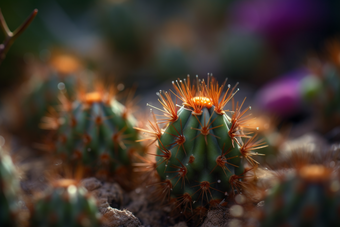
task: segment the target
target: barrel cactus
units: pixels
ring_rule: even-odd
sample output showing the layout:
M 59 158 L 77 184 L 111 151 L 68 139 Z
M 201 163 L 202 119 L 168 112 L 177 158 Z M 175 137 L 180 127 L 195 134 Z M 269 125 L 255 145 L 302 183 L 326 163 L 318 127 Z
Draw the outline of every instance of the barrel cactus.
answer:
M 299 169 L 296 174 L 293 174 L 282 178 L 280 183 L 273 188 L 265 200 L 262 214 L 259 216 L 261 217 L 260 226 L 264 227 L 268 226 L 340 226 L 339 212 L 340 208 L 340 190 L 339 175 L 330 168 L 323 165 L 317 165 L 307 165 Z
M 151 137 L 145 137 L 158 143 L 155 163 L 154 167 L 159 174 L 161 181 L 155 185 L 157 197 L 174 204 L 175 209 L 184 214 L 195 215 L 198 211 L 202 212 L 208 204 L 214 204 L 227 196 L 231 196 L 242 189 L 242 181 L 247 170 L 246 166 L 256 166 L 257 162 L 253 157 L 259 154 L 255 151 L 265 146 L 261 140 L 257 140 L 255 136 L 249 136 L 249 132 L 243 130 L 248 117 L 246 113 L 251 107 L 241 110 L 244 103 L 237 105 L 229 117 L 225 110 L 225 106 L 234 96 L 238 89 L 234 87 L 226 86 L 226 81 L 220 86 L 213 76 L 209 75 L 207 83 L 203 80 L 198 80 L 192 85 L 189 76 L 183 80 L 177 80 L 173 83 L 175 91 L 167 92 L 161 90 L 158 94 L 162 109 L 154 108 L 164 113 L 164 116 L 158 118 L 157 122 L 151 124 L 150 130 L 140 129 Z M 178 110 L 177 105 L 172 100 L 171 93 L 175 95 L 177 99 L 183 101 Z M 159 124 L 165 124 L 164 129 L 160 130 Z
M 0 226 L 17 226 L 18 224 L 17 222 L 18 220 L 16 216 L 19 211 L 18 200 L 19 186 L 19 182 L 16 176 L 16 171 L 10 156 L 4 152 L 1 147 L 0 152 Z
M 56 142 L 52 141 L 52 143 L 49 147 L 61 157 L 66 162 L 74 166 L 83 167 L 89 173 L 107 177 L 112 176 L 112 173 L 118 171 L 122 173 L 130 174 L 129 168 L 131 167 L 131 157 L 133 153 L 138 153 L 143 156 L 143 147 L 134 141 L 138 139 L 138 133 L 133 127 L 136 122 L 135 118 L 131 115 L 128 108 L 120 103 L 113 97 L 113 93 L 99 89 L 98 92 L 86 93 L 80 93 L 79 99 L 73 102 L 68 99 L 65 94 L 60 94 L 61 107 L 60 111 L 52 111 L 49 116 L 44 117 L 41 126 L 46 129 L 52 129 L 56 130 Z
M 48 190 L 37 198 L 33 203 L 31 209 L 30 226 L 47 226 L 56 227 L 60 226 L 81 227 L 92 227 L 101 226 L 101 218 L 94 198 L 89 195 L 85 188 L 77 186 L 77 182 L 69 179 L 62 179 L 64 180 L 59 180 L 53 183 L 53 187 Z

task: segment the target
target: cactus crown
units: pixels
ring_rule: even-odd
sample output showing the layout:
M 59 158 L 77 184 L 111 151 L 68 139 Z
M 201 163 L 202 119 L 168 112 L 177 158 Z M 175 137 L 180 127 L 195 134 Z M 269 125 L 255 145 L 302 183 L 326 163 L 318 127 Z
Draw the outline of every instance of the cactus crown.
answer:
M 253 167 L 257 162 L 251 157 L 257 155 L 256 150 L 265 146 L 262 142 L 243 131 L 248 117 L 247 112 L 251 107 L 242 110 L 244 101 L 230 112 L 231 116 L 226 115 L 225 106 L 234 96 L 238 90 L 235 85 L 232 89 L 229 84 L 225 92 L 226 81 L 220 86 L 213 76 L 209 75 L 207 81 L 196 79 L 196 83 L 191 84 L 189 75 L 186 79 L 173 81 L 175 91 L 167 92 L 161 91 L 157 93 L 161 104 L 163 108 L 151 107 L 162 112 L 158 119 L 153 115 L 154 122 L 149 121 L 150 130 L 137 128 L 150 136 L 144 139 L 157 143 L 156 168 L 161 180 L 156 186 L 156 193 L 163 201 L 170 201 L 171 196 L 175 209 L 179 209 L 181 213 L 194 213 L 193 209 L 200 210 L 208 204 L 214 204 L 228 195 L 233 194 L 241 188 L 246 162 Z M 172 100 L 171 93 L 178 99 L 182 101 L 182 105 L 175 104 Z M 159 124 L 164 124 L 164 129 L 160 130 Z M 248 136 L 248 141 L 242 141 Z

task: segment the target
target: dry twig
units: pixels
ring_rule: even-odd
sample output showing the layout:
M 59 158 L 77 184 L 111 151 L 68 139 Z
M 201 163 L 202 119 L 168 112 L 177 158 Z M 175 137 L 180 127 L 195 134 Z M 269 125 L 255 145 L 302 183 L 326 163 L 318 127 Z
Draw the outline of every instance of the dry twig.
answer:
M 16 38 L 20 36 L 20 35 L 29 25 L 35 17 L 38 11 L 39 10 L 35 9 L 22 25 L 13 32 L 10 31 L 5 20 L 0 8 L 0 26 L 3 31 L 5 35 L 5 39 L 3 43 L 4 44 L 0 44 L 0 66 L 4 59 L 10 47 L 13 43 Z

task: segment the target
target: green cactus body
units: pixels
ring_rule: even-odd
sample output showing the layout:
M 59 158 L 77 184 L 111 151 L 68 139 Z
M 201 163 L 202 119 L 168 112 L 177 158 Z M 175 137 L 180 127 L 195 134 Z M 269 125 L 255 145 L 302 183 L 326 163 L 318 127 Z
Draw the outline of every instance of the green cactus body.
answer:
M 225 192 L 230 190 L 229 177 L 234 174 L 239 174 L 243 172 L 243 168 L 239 154 L 239 146 L 236 142 L 232 148 L 232 140 L 228 134 L 229 128 L 227 124 L 228 120 L 225 115 L 216 115 L 213 111 L 213 105 L 210 109 L 203 107 L 201 115 L 193 115 L 191 110 L 183 108 L 178 111 L 178 120 L 169 125 L 160 139 L 160 146 L 157 151 L 157 156 L 156 161 L 160 163 L 157 168 L 159 174 L 162 179 L 169 179 L 173 186 L 173 194 L 178 196 L 186 192 L 191 194 L 200 188 L 199 186 L 200 182 L 217 182 L 212 187 Z M 215 198 L 222 198 L 224 194 L 214 190 L 211 191 Z M 171 153 L 171 157 L 165 161 L 164 157 L 160 156 L 166 151 Z M 187 183 L 188 179 L 195 179 L 189 184 Z M 183 140 L 179 142 L 180 136 L 183 136 Z M 225 160 L 223 160 L 223 154 L 225 154 Z M 223 167 L 217 165 L 221 163 Z M 198 192 L 196 198 L 198 201 Z M 221 134 L 225 131 L 225 135 Z M 195 189 L 194 185 L 198 185 Z M 225 187 L 218 186 L 222 185 Z
M 177 199 L 177 207 L 181 207 L 182 212 L 193 212 L 193 208 L 197 208 L 222 199 L 228 195 L 233 194 L 239 189 L 247 160 L 251 166 L 257 163 L 250 157 L 257 154 L 250 152 L 260 145 L 256 142 L 244 143 L 241 138 L 245 136 L 241 126 L 247 120 L 245 114 L 248 109 L 241 111 L 242 105 L 237 105 L 231 118 L 222 110 L 227 102 L 234 96 L 236 87 L 230 88 L 222 95 L 225 82 L 220 88 L 213 77 L 209 76 L 207 85 L 202 81 L 197 81 L 196 87 L 190 85 L 190 78 L 174 82 L 177 98 L 183 101 L 183 105 L 177 110 L 169 93 L 163 92 L 159 94 L 160 99 L 166 119 L 159 119 L 159 123 L 167 123 L 163 133 L 158 135 L 158 147 L 156 155 L 157 171 L 162 181 L 158 186 L 164 197 L 173 197 Z
M 55 126 L 54 122 L 57 120 L 57 127 L 56 125 L 58 139 L 55 147 L 57 154 L 72 163 L 78 163 L 92 171 L 103 171 L 107 173 L 111 173 L 122 167 L 129 167 L 131 163 L 130 155 L 134 152 L 142 152 L 142 147 L 134 141 L 138 139 L 138 133 L 133 127 L 137 121 L 126 111 L 124 106 L 107 94 L 102 94 L 98 92 L 86 94 L 82 101 L 69 102 L 66 97 L 62 96 L 61 101 L 63 105 L 62 111 L 55 117 L 46 117 L 43 126 L 46 128 Z
M 15 168 L 9 155 L 5 154 L 5 152 L 0 148 L 0 226 L 17 226 L 17 219 L 15 216 L 18 211 L 18 202 L 19 182 L 17 179 L 15 172 Z
M 340 226 L 339 212 L 340 206 L 340 190 L 339 176 L 335 180 L 331 175 L 331 170 L 321 165 L 309 165 L 300 169 L 297 175 L 285 177 L 280 183 L 275 186 L 265 200 L 265 202 L 260 227 L 279 226 L 290 226 L 294 227 L 307 226 Z
M 92 227 L 101 226 L 100 216 L 95 199 L 88 194 L 85 188 L 74 186 L 77 184 L 70 184 L 71 180 L 62 180 L 59 184 L 50 189 L 42 196 L 35 201 L 32 207 L 31 211 L 30 226 L 47 226 L 56 227 L 60 226 L 81 227 Z

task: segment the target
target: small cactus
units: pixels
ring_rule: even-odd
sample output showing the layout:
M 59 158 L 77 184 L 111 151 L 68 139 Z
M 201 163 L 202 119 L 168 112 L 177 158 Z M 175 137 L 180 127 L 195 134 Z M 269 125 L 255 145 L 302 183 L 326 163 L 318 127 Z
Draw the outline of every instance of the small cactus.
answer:
M 101 91 L 99 92 L 88 93 L 80 95 L 80 99 L 74 102 L 69 101 L 65 95 L 61 94 L 60 99 L 62 104 L 60 112 L 51 112 L 51 115 L 44 117 L 41 127 L 47 129 L 52 129 L 56 130 L 57 141 L 52 145 L 53 149 L 58 155 L 69 163 L 78 164 L 91 172 L 104 174 L 107 176 L 116 171 L 122 171 L 128 174 L 131 163 L 130 155 L 136 152 L 143 154 L 142 147 L 134 141 L 138 139 L 138 133 L 133 127 L 136 121 L 128 111 L 128 109 L 117 101 L 110 92 Z
M 89 195 L 85 188 L 77 186 L 77 182 L 67 179 L 55 181 L 52 188 L 51 188 L 37 199 L 32 205 L 31 209 L 30 226 L 47 226 L 56 227 L 60 226 L 81 227 L 92 227 L 101 226 L 100 215 L 94 198 Z
M 64 54 L 58 54 L 51 58 L 51 60 L 47 66 L 40 63 L 32 61 L 30 66 L 34 70 L 28 70 L 28 73 L 31 77 L 28 83 L 24 84 L 23 85 L 14 96 L 9 98 L 6 107 L 4 115 L 6 118 L 6 123 L 10 129 L 10 130 L 23 137 L 35 140 L 40 139 L 43 132 L 38 126 L 41 119 L 47 113 L 49 108 L 58 106 L 58 95 L 60 91 L 67 91 L 68 95 L 73 99 L 75 95 L 75 87 L 84 84 L 80 84 L 80 78 L 88 80 L 91 79 L 85 71 L 81 69 L 80 63 L 78 59 L 70 55 Z
M 340 206 L 340 190 L 339 175 L 329 168 L 323 165 L 317 165 L 307 165 L 299 169 L 296 174 L 290 175 L 282 178 L 280 183 L 273 188 L 265 200 L 263 211 L 261 216 L 260 227 L 279 226 L 340 226 L 339 212 Z
M 10 156 L 4 152 L 1 147 L 0 152 L 0 226 L 17 226 L 17 219 L 15 216 L 18 212 L 18 202 L 19 182 L 16 176 L 16 171 Z
M 176 92 L 170 91 L 183 103 L 178 110 L 172 99 L 171 94 L 163 91 L 159 92 L 159 101 L 162 105 L 163 109 L 154 108 L 163 112 L 164 116 L 160 117 L 155 123 L 150 122 L 151 130 L 138 129 L 151 136 L 144 139 L 154 142 L 158 141 L 155 166 L 162 182 L 155 184 L 158 196 L 167 201 L 175 201 L 175 207 L 182 213 L 194 213 L 193 210 L 200 210 L 208 204 L 215 204 L 217 200 L 221 200 L 225 197 L 239 190 L 244 176 L 247 163 L 251 166 L 256 166 L 258 162 L 252 158 L 257 155 L 256 150 L 265 146 L 262 141 L 256 139 L 256 136 L 250 137 L 243 129 L 247 119 L 246 113 L 250 107 L 241 111 L 244 101 L 241 105 L 237 105 L 230 118 L 226 113 L 224 107 L 233 97 L 237 91 L 236 86 L 231 88 L 229 84 L 226 92 L 222 92 L 226 85 L 226 81 L 220 86 L 213 76 L 208 76 L 207 84 L 202 80 L 197 80 L 197 85 L 192 85 L 189 78 L 182 80 L 176 80 L 173 84 Z M 160 129 L 159 124 L 165 124 L 164 130 Z M 246 136 L 250 138 L 243 141 Z
M 64 75 L 60 74 L 56 71 L 52 71 L 45 80 L 38 81 L 31 81 L 35 83 L 32 88 L 32 92 L 26 96 L 22 103 L 22 107 L 25 113 L 23 115 L 26 128 L 31 129 L 37 129 L 37 126 L 42 117 L 47 113 L 49 107 L 58 105 L 58 95 L 60 91 L 66 89 L 71 98 L 74 93 L 73 88 L 76 83 L 76 77 L 71 75 L 72 74 Z

